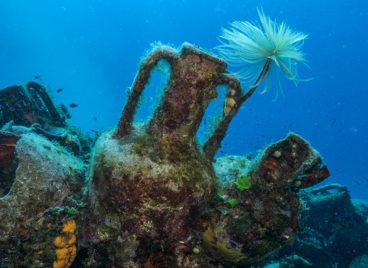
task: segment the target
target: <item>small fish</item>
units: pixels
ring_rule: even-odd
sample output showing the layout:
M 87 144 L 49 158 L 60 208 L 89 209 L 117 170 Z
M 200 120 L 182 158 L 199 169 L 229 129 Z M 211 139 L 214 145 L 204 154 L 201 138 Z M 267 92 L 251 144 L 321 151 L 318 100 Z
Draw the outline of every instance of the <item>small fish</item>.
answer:
M 97 121 L 97 117 L 94 117 L 94 120 Z
M 354 181 L 358 186 L 362 185 L 357 181 L 356 180 Z
M 101 135 L 101 131 L 96 130 L 92 129 L 91 128 L 91 132 L 95 134 L 96 138 L 97 137 Z
M 63 91 L 63 88 L 61 88 L 56 91 L 58 93 L 59 93 Z
M 37 75 L 33 78 L 37 80 L 42 78 L 41 77 L 40 75 L 39 75 Z
M 69 104 L 70 109 L 71 108 L 75 108 L 78 107 L 78 104 L 73 103 Z

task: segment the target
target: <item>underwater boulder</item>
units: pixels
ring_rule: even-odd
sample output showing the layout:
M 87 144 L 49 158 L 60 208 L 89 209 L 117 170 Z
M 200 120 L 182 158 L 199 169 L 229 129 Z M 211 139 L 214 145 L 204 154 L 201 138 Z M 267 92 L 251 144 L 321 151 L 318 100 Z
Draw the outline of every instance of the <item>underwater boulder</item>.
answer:
M 44 87 L 34 82 L 30 82 L 23 86 L 13 86 L 0 91 L 0 122 L 1 126 L 0 137 L 0 266 L 13 267 L 23 266 L 65 268 L 71 266 L 77 254 L 77 222 L 80 226 L 83 221 L 81 214 L 84 203 L 82 190 L 85 180 L 86 163 L 89 157 L 89 153 L 92 142 L 78 130 L 67 125 L 63 113 L 56 108 Z
M 359 256 L 368 253 L 368 204 L 364 202 L 352 199 L 346 187 L 338 184 L 330 184 L 303 190 L 299 194 L 303 205 L 300 219 L 302 227 L 293 245 L 283 248 L 279 253 L 279 259 L 283 259 L 293 254 L 297 254 L 305 259 L 315 267 L 349 267 L 349 263 L 356 263 L 353 265 L 359 265 L 360 261 Z M 362 261 L 364 264 L 364 259 L 362 256 Z
M 41 136 L 31 133 L 27 133 L 18 137 L 14 147 L 15 166 L 13 166 L 13 176 L 10 188 L 0 196 L 0 262 L 7 267 L 31 266 L 36 267 L 50 267 L 57 258 L 57 249 L 53 242 L 62 230 L 63 224 L 74 218 L 72 196 L 80 193 L 84 183 L 85 165 L 82 161 L 74 156 L 64 148 L 53 143 Z
M 308 227 L 305 233 L 300 234 L 307 236 L 308 229 L 314 236 L 318 234 L 318 237 L 323 238 L 323 251 L 330 256 L 334 263 L 338 263 L 342 266 L 347 266 L 351 260 L 361 254 L 368 253 L 368 224 L 366 215 L 359 213 L 358 207 L 355 206 L 346 187 L 337 184 L 333 184 L 316 188 L 302 193 L 301 197 L 305 202 L 306 206 L 302 214 L 302 221 L 303 225 Z M 315 264 L 318 259 L 314 259 Z
M 349 268 L 364 268 L 368 267 L 368 255 L 363 255 L 359 256 L 355 258 L 354 259 L 351 263 L 350 262 Z
M 47 138 L 51 141 L 55 141 L 71 151 L 76 155 L 80 156 L 87 161 L 89 157 L 89 153 L 92 146 L 92 141 L 77 129 L 66 124 L 66 119 L 71 117 L 64 105 L 56 107 L 49 95 L 46 88 L 39 84 L 34 82 L 29 82 L 21 86 L 13 86 L 0 90 L 0 131 L 17 135 L 28 133 L 35 133 Z
M 50 126 L 61 127 L 65 127 L 65 117 L 58 108 L 56 108 L 46 90 L 42 85 L 34 82 L 29 82 L 23 86 L 13 86 L 0 90 L 0 126 L 12 121 L 17 125 L 27 126 L 28 127 L 35 123 L 40 124 L 44 129 Z

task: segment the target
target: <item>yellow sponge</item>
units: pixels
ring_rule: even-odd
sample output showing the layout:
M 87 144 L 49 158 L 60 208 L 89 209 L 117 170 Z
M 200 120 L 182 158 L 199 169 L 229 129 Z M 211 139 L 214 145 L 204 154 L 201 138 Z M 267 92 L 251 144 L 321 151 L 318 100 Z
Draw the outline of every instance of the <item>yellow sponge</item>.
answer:
M 63 235 L 57 236 L 54 240 L 55 251 L 56 259 L 53 264 L 53 268 L 69 268 L 72 264 L 77 254 L 76 239 L 75 230 L 76 232 L 76 223 L 74 220 L 70 220 L 63 225 L 62 231 Z

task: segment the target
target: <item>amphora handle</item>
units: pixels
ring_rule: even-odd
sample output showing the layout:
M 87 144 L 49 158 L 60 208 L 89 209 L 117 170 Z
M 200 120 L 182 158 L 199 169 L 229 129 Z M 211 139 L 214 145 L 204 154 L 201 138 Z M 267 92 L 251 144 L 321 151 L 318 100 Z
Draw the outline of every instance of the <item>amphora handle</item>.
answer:
M 242 91 L 240 83 L 238 79 L 233 76 L 226 74 L 221 74 L 219 77 L 218 85 L 224 85 L 228 86 L 227 96 L 224 103 L 222 117 L 219 121 L 214 131 L 203 145 L 203 150 L 205 158 L 210 162 L 212 162 L 217 151 L 220 147 L 221 143 L 225 136 L 229 125 L 239 109 L 241 104 Z
M 136 112 L 140 97 L 150 77 L 150 73 L 160 60 L 167 60 L 171 67 L 174 64 L 178 57 L 177 53 L 172 49 L 168 47 L 159 47 L 152 52 L 141 64 L 140 69 L 133 83 L 132 89 L 127 102 L 122 113 L 115 136 L 117 138 L 121 138 L 131 133 L 132 129 L 132 123 Z
M 132 89 L 122 114 L 115 137 L 120 138 L 130 134 L 132 130 L 132 122 L 138 105 L 139 99 L 150 77 L 150 73 L 160 60 L 166 60 L 170 65 L 172 69 L 178 62 L 180 55 L 173 49 L 169 47 L 160 47 L 151 53 L 141 65 L 139 72 L 134 81 Z M 228 89 L 227 96 L 224 105 L 222 118 L 218 123 L 216 128 L 212 134 L 204 144 L 203 149 L 204 155 L 207 160 L 211 162 L 220 146 L 222 141 L 225 136 L 226 132 L 231 121 L 238 111 L 242 101 L 242 92 L 239 80 L 236 78 L 221 71 L 215 78 L 214 84 L 219 85 L 227 85 Z M 202 116 L 202 111 L 198 116 Z M 194 129 L 198 129 L 196 125 Z M 208 107 L 206 104 L 204 108 Z

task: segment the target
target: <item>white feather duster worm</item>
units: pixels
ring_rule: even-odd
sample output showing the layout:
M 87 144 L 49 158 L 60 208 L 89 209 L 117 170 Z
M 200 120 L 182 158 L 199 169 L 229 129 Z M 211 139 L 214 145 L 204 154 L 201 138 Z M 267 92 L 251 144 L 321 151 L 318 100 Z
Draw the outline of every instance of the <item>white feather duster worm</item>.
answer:
M 287 78 L 296 82 L 299 81 L 296 67 L 297 63 L 306 63 L 305 57 L 303 53 L 300 49 L 308 35 L 303 33 L 294 31 L 288 26 L 284 22 L 278 23 L 272 20 L 264 14 L 262 10 L 258 10 L 260 23 L 260 27 L 248 21 L 236 21 L 231 24 L 229 29 L 224 29 L 220 38 L 221 44 L 216 48 L 222 58 L 230 64 L 239 69 L 235 74 L 248 86 L 252 85 L 257 87 L 261 81 L 266 75 L 271 73 L 274 64 L 285 74 Z

